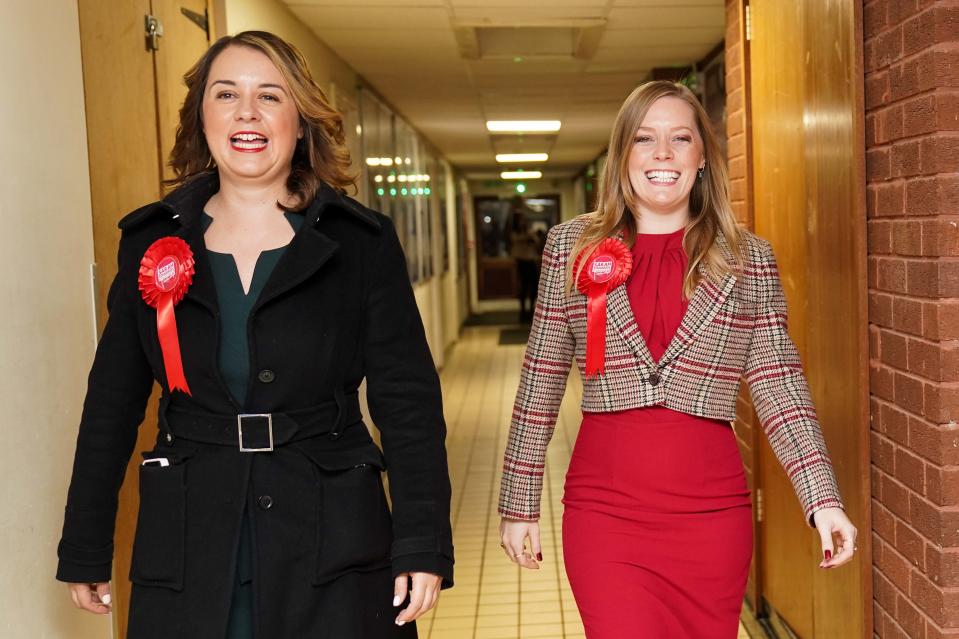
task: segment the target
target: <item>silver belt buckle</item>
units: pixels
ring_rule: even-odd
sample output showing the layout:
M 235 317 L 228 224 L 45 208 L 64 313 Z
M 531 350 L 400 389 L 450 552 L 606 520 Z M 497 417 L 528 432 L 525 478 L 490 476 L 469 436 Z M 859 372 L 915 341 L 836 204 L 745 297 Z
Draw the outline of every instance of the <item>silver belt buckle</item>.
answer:
M 272 424 L 272 414 L 238 414 L 237 418 L 238 428 L 238 438 L 239 450 L 242 452 L 273 452 L 274 446 Z M 243 425 L 244 418 L 266 418 L 267 422 L 267 429 L 269 441 L 269 446 L 262 448 L 249 448 L 244 446 Z

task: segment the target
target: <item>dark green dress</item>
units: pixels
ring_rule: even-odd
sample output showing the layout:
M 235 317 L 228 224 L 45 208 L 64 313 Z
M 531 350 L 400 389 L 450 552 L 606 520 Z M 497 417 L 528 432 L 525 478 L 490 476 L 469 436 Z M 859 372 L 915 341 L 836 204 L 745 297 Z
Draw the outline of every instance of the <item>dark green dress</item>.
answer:
M 218 364 L 221 376 L 238 405 L 245 408 L 245 403 L 250 374 L 249 351 L 247 328 L 249 313 L 286 247 L 286 246 L 261 252 L 256 262 L 249 292 L 244 293 L 235 260 L 232 254 L 207 251 L 216 289 L 220 316 L 220 332 L 218 350 Z M 244 514 L 237 560 L 237 568 L 226 639 L 253 639 L 253 570 L 250 522 L 248 512 Z M 305 219 L 300 214 L 284 213 L 293 228 L 298 231 Z M 203 227 L 204 233 L 214 220 L 203 212 Z

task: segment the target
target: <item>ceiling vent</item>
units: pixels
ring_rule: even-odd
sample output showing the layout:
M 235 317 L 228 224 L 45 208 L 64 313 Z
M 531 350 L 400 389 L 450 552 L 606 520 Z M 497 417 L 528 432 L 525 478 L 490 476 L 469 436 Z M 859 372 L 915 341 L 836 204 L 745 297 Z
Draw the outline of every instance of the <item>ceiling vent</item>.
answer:
M 513 60 L 517 58 L 536 60 L 589 60 L 595 55 L 605 26 L 605 20 L 598 19 L 571 21 L 571 25 L 559 23 L 544 25 L 514 26 L 463 24 L 455 25 L 454 29 L 461 56 L 468 60 Z

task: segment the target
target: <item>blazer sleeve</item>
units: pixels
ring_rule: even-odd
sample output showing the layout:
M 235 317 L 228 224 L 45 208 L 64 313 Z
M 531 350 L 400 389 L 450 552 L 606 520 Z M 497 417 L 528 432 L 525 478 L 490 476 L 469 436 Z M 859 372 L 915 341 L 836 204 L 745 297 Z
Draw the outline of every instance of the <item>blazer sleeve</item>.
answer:
M 375 259 L 366 313 L 367 332 L 364 356 L 368 402 L 372 419 L 380 432 L 387 465 L 393 517 L 392 569 L 394 576 L 411 571 L 432 573 L 443 577 L 443 589 L 452 586 L 454 561 L 450 520 L 451 489 L 445 444 L 446 430 L 439 380 L 408 276 L 406 261 L 392 222 L 384 219 L 384 242 Z
M 67 499 L 62 536 L 58 548 L 59 563 L 56 576 L 58 580 L 73 583 L 107 582 L 111 579 L 114 531 L 119 492 L 153 385 L 153 374 L 141 344 L 137 327 L 133 294 L 136 269 L 131 262 L 127 240 L 120 240 L 118 272 L 109 289 L 107 300 L 109 317 L 98 345 L 91 370 L 78 433 L 72 476 Z
M 814 527 L 813 516 L 815 511 L 828 507 L 843 507 L 836 480 L 797 349 L 788 333 L 787 306 L 774 253 L 768 242 L 763 241 L 763 259 L 755 266 L 757 286 L 760 292 L 755 325 L 744 371 L 752 399 L 762 427 L 775 454 L 791 481 L 809 525 Z
M 544 250 L 536 306 L 513 409 L 510 432 L 505 453 L 498 512 L 504 518 L 535 521 L 540 517 L 540 505 L 547 447 L 553 434 L 575 352 L 575 341 L 565 309 L 566 294 L 565 290 L 567 257 L 557 250 L 557 236 L 561 227 L 555 227 L 549 232 Z

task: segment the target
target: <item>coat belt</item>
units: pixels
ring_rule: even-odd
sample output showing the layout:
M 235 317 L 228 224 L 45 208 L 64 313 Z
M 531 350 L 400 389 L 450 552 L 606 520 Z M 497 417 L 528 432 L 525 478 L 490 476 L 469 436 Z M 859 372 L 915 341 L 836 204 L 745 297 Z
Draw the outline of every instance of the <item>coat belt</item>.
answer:
M 270 451 L 274 447 L 305 439 L 326 435 L 333 439 L 339 438 L 345 428 L 363 420 L 358 393 L 356 390 L 346 393 L 339 391 L 334 393 L 334 399 L 308 408 L 282 412 L 258 414 L 221 414 L 190 410 L 169 404 L 161 408 L 160 422 L 161 436 L 165 434 L 168 441 L 178 438 L 199 443 L 237 447 L 244 452 Z

